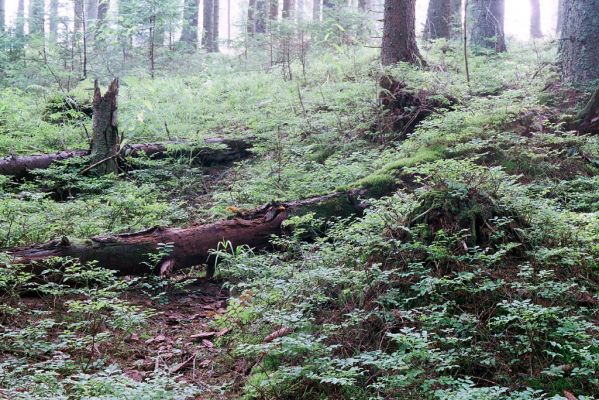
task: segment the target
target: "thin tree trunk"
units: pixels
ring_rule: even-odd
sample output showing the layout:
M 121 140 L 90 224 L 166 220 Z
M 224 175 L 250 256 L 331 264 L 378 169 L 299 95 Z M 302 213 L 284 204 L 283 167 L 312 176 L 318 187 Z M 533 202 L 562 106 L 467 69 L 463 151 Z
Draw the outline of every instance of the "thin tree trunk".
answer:
M 93 169 L 100 174 L 117 173 L 118 169 L 119 137 L 118 132 L 117 109 L 117 101 L 119 90 L 119 83 L 118 79 L 114 79 L 110 85 L 106 93 L 102 96 L 97 79 L 94 85 L 93 112 L 93 130 L 91 150 L 91 164 L 97 166 Z
M 97 19 L 96 30 L 97 32 L 101 30 L 105 22 L 108 13 L 109 7 L 109 0 L 100 0 L 98 3 L 97 11 L 96 16 L 97 14 Z
M 182 33 L 180 38 L 180 42 L 184 43 L 194 49 L 197 49 L 198 37 L 199 5 L 199 0 L 185 0 L 184 6 L 183 17 L 183 26 Z
M 504 27 L 505 5 L 504 0 L 471 0 L 468 12 L 470 30 L 470 43 L 476 50 L 481 48 L 493 50 L 498 53 L 507 51 L 504 32 Z
M 530 0 L 531 15 L 531 19 L 530 32 L 532 38 L 538 39 L 543 37 L 543 34 L 541 26 L 541 15 L 540 0 Z
M 428 8 L 427 18 L 424 33 L 424 38 L 427 40 L 433 40 L 443 38 L 448 39 L 450 38 L 451 10 L 451 2 L 447 0 L 430 0 Z
M 64 238 L 28 248 L 12 249 L 7 251 L 15 264 L 29 265 L 34 273 L 47 269 L 47 262 L 58 257 L 67 257 L 77 259 L 82 263 L 97 262 L 99 266 L 117 271 L 122 275 L 136 275 L 154 273 L 163 275 L 178 269 L 208 263 L 207 276 L 211 277 L 214 272 L 214 258 L 210 254 L 224 243 L 233 247 L 246 246 L 256 249 L 262 249 L 269 246 L 273 235 L 284 234 L 282 223 L 293 216 L 299 216 L 311 213 L 320 218 L 347 217 L 362 213 L 364 206 L 358 200 L 359 192 L 342 192 L 310 199 L 284 203 L 274 203 L 249 212 L 240 214 L 235 218 L 204 225 L 185 228 L 162 228 L 158 227 L 137 233 L 101 236 L 82 241 Z M 172 243 L 173 250 L 158 263 L 153 270 L 147 265 L 151 262 L 149 255 L 158 251 L 163 243 Z
M 564 12 L 561 39 L 559 43 L 559 59 L 564 80 L 577 84 L 587 84 L 599 77 L 599 33 L 599 0 L 588 0 L 582 1 L 564 0 Z
M 79 34 L 81 31 L 82 27 L 82 23 L 84 12 L 84 5 L 83 0 L 74 0 L 73 10 L 74 14 L 73 16 L 74 32 L 75 34 Z
M 386 66 L 401 62 L 406 62 L 414 64 L 420 64 L 424 62 L 417 46 L 415 28 L 415 0 L 385 0 L 384 23 L 381 58 L 382 64 Z
M 251 156 L 249 150 L 256 141 L 252 136 L 238 139 L 208 138 L 204 140 L 205 146 L 192 145 L 184 142 L 137 144 L 128 145 L 123 147 L 118 155 L 122 156 L 135 157 L 144 154 L 154 159 L 162 159 L 166 157 L 184 157 L 195 165 L 207 167 L 218 165 L 223 165 Z M 20 179 L 29 177 L 32 171 L 49 168 L 54 162 L 80 157 L 84 157 L 90 154 L 90 150 L 74 150 L 48 154 L 41 154 L 22 156 L 8 156 L 0 159 L 0 175 L 11 176 Z M 217 144 L 225 147 L 214 148 L 210 146 Z

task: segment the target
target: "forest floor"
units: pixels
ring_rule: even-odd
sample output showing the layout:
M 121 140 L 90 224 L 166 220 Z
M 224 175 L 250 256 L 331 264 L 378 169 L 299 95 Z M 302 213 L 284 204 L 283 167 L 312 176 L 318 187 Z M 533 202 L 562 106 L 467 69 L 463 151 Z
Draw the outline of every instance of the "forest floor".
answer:
M 66 260 L 59 270 L 49 264 L 43 274 L 34 276 L 0 252 L 0 323 L 0 397 L 20 399 L 205 399 L 343 399 L 424 398 L 469 400 L 590 399 L 599 397 L 599 143 L 596 135 L 580 135 L 570 125 L 587 93 L 560 85 L 554 65 L 555 43 L 511 46 L 508 55 L 471 57 L 471 84 L 466 83 L 459 49 L 423 44 L 428 69 L 402 65 L 383 72 L 373 51 L 329 49 L 311 57 L 305 76 L 289 82 L 276 71 L 221 67 L 231 62 L 225 56 L 192 75 L 172 73 L 152 80 L 123 76 L 119 121 L 129 143 L 181 140 L 201 142 L 204 137 L 253 135 L 259 139 L 250 158 L 218 169 L 206 169 L 180 158 L 130 160 L 136 168 L 120 176 L 95 177 L 80 174 L 86 159 L 60 163 L 21 182 L 0 176 L 0 248 L 30 245 L 65 236 L 84 239 L 97 235 L 135 231 L 154 226 L 190 226 L 228 218 L 275 200 L 288 201 L 356 189 L 363 190 L 364 216 L 323 219 L 310 212 L 285 221 L 285 235 L 274 239 L 269 252 L 223 244 L 214 253 L 219 262 L 215 280 L 206 281 L 202 264 L 164 279 L 154 276 L 120 277 L 94 264 Z M 0 155 L 48 152 L 86 147 L 85 117 L 64 121 L 63 115 L 41 118 L 60 96 L 56 93 L 37 94 L 35 88 L 1 89 Z M 383 73 L 403 83 L 389 92 L 378 88 Z M 148 264 L 149 272 L 169 250 L 166 242 Z M 90 82 L 82 82 L 73 94 L 84 101 Z

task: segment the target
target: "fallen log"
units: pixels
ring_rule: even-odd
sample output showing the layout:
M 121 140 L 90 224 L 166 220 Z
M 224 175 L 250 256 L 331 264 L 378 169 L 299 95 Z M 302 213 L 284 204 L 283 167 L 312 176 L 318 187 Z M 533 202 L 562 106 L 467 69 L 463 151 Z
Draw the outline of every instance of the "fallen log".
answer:
M 253 211 L 238 214 L 235 218 L 187 228 L 164 228 L 156 227 L 141 232 L 115 235 L 100 236 L 85 240 L 73 240 L 66 238 L 24 248 L 3 250 L 12 258 L 12 263 L 31 266 L 33 272 L 39 272 L 47 267 L 55 257 L 78 259 L 82 263 L 95 261 L 102 267 L 117 271 L 121 275 L 138 275 L 148 273 L 167 274 L 177 269 L 208 263 L 207 275 L 212 276 L 214 269 L 213 262 L 208 262 L 212 250 L 217 249 L 220 243 L 227 242 L 234 248 L 245 245 L 255 249 L 263 249 L 269 245 L 271 237 L 282 233 L 282 223 L 290 217 L 314 213 L 318 218 L 344 217 L 360 214 L 364 208 L 357 198 L 362 192 L 350 191 L 304 200 L 282 203 L 272 203 Z M 162 244 L 172 243 L 172 252 L 159 261 L 153 270 L 149 267 L 150 259 L 149 255 L 156 252 Z
M 255 139 L 250 137 L 236 139 L 218 138 L 208 138 L 203 141 L 207 146 L 178 142 L 139 144 L 126 145 L 121 151 L 121 155 L 136 157 L 143 153 L 155 159 L 161 159 L 171 156 L 184 156 L 194 161 L 196 165 L 209 166 L 223 164 L 245 158 L 250 155 L 249 149 L 253 146 Z M 77 157 L 85 157 L 91 153 L 87 150 L 74 150 L 72 151 L 64 151 L 52 154 L 41 154 L 25 156 L 8 156 L 0 159 L 0 175 L 12 176 L 16 178 L 23 178 L 28 176 L 32 170 L 45 169 L 55 162 Z M 223 144 L 223 148 L 214 148 L 209 145 Z

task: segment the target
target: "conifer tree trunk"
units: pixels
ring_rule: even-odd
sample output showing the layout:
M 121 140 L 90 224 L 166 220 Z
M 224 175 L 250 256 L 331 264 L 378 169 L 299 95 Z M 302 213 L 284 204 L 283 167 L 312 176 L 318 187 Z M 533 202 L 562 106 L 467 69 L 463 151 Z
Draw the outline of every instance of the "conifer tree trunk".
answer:
M 58 0 L 50 0 L 49 21 L 49 27 L 50 39 L 52 42 L 56 42 L 58 33 Z
M 461 40 L 463 35 L 462 34 L 463 25 L 462 12 L 463 5 L 462 0 L 451 0 L 450 5 L 451 10 L 450 29 L 450 35 L 451 39 L 456 40 Z
M 79 34 L 81 32 L 82 26 L 82 21 L 84 14 L 84 5 L 83 0 L 74 0 L 73 11 L 74 14 L 73 17 L 74 30 L 75 34 Z
M 86 10 L 86 16 L 88 24 L 88 26 L 90 26 L 95 22 L 97 18 L 98 4 L 99 0 L 86 0 L 86 6 L 85 4 Z M 128 1 L 126 0 L 120 0 L 123 1 Z
M 277 0 L 270 0 L 269 5 L 269 19 L 274 21 L 278 20 L 279 8 L 279 1 Z
M 220 11 L 220 5 L 219 0 L 213 0 L 213 19 L 212 23 L 213 28 L 212 37 L 212 47 L 211 52 L 219 52 L 219 33 Z
M 5 0 L 0 0 L 0 32 L 4 32 L 6 24 L 5 22 L 6 16 Z
M 424 33 L 424 38 L 427 40 L 433 40 L 443 38 L 450 39 L 451 7 L 451 2 L 447 0 L 430 0 L 428 8 L 427 18 Z
M 321 1 L 323 0 L 313 0 L 313 17 L 312 15 L 313 21 L 317 22 L 321 20 Z
M 295 1 L 293 0 L 283 0 L 282 18 L 285 19 L 292 19 L 294 16 Z
M 267 7 L 267 0 L 256 0 L 255 5 L 256 6 L 255 11 L 255 33 L 262 34 L 266 33 L 267 27 L 267 16 L 268 12 Z
M 213 25 L 214 7 L 214 0 L 204 0 L 203 11 L 203 25 L 202 46 L 209 52 L 211 52 L 212 46 L 214 29 Z
M 559 59 L 564 80 L 578 84 L 584 84 L 599 78 L 599 0 L 588 0 L 582 1 L 564 0 L 563 18 L 561 38 L 559 42 Z
M 471 0 L 468 12 L 470 31 L 470 42 L 473 47 L 493 50 L 498 53 L 507 51 L 504 32 L 504 25 L 505 7 L 504 0 Z
M 25 27 L 25 16 L 24 12 L 25 8 L 25 4 L 24 0 L 18 0 L 17 12 L 16 29 L 16 33 L 17 37 L 23 38 L 25 34 L 24 25 Z
M 100 174 L 118 173 L 118 161 L 117 157 L 119 149 L 119 142 L 117 112 L 117 101 L 119 90 L 119 83 L 118 79 L 114 79 L 105 94 L 102 96 L 97 79 L 95 82 L 93 104 L 93 130 L 91 150 L 91 164 L 93 170 Z
M 566 1 L 564 0 L 559 0 L 558 3 L 558 10 L 556 28 L 556 33 L 559 34 L 562 32 L 564 17 Z
M 45 29 L 45 23 L 44 19 L 45 7 L 44 0 L 30 0 L 29 29 L 29 33 L 32 35 L 44 35 Z
M 247 32 L 249 36 L 253 37 L 256 31 L 256 0 L 249 0 L 247 14 Z
M 198 37 L 197 36 L 199 16 L 199 0 L 185 0 L 184 6 L 183 17 L 183 26 L 182 33 L 179 41 L 195 49 L 197 48 Z
M 530 0 L 531 16 L 531 20 L 530 33 L 532 38 L 543 38 L 543 33 L 541 27 L 541 17 L 540 0 Z
M 424 62 L 417 46 L 415 28 L 415 0 L 385 0 L 384 19 L 381 59 L 383 65 L 387 66 L 400 62 L 406 62 L 414 64 L 418 64 Z

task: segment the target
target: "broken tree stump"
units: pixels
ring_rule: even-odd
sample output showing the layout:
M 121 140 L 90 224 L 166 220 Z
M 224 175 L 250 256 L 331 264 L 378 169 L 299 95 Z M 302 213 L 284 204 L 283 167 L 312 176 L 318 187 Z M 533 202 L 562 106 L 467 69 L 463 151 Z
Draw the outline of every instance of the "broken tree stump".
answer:
M 262 249 L 268 246 L 273 235 L 280 235 L 283 231 L 282 223 L 290 217 L 312 213 L 321 218 L 342 217 L 360 214 L 364 207 L 358 200 L 358 196 L 364 192 L 351 191 L 331 194 L 310 199 L 281 203 L 272 203 L 250 212 L 240 214 L 235 218 L 187 228 L 163 228 L 157 227 L 141 232 L 125 234 L 99 236 L 86 240 L 72 240 L 65 238 L 25 248 L 3 250 L 12 258 L 12 263 L 30 265 L 33 272 L 39 272 L 47 267 L 56 257 L 77 259 L 83 263 L 95 261 L 99 266 L 116 271 L 122 275 L 138 275 L 148 273 L 164 274 L 173 270 L 207 263 L 212 251 L 218 248 L 219 244 L 227 242 L 234 248 L 245 245 L 255 249 Z M 158 263 L 153 270 L 149 267 L 150 259 L 149 255 L 156 252 L 162 244 L 172 243 L 172 252 Z M 210 262 L 207 275 L 212 276 L 215 267 Z
M 117 114 L 118 104 L 117 100 L 119 91 L 119 80 L 117 78 L 112 81 L 104 95 L 102 96 L 97 79 L 94 83 L 93 112 L 93 131 L 92 135 L 90 160 L 91 162 L 90 168 L 99 174 L 118 173 L 118 159 L 120 139 L 118 132 L 118 125 Z

